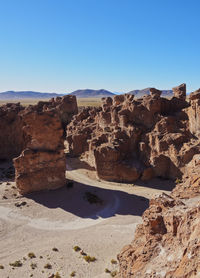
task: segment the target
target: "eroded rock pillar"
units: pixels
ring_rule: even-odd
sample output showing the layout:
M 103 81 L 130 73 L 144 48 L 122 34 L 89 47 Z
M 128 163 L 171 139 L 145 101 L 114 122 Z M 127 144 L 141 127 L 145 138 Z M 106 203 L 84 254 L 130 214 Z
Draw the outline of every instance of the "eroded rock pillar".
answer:
M 55 189 L 64 186 L 66 181 L 65 176 L 66 164 L 64 150 L 64 141 L 62 125 L 58 114 L 56 110 L 49 111 L 43 110 L 41 111 L 37 106 L 24 110 L 21 114 L 24 125 L 23 129 L 26 142 L 26 149 L 21 154 L 21 155 L 13 160 L 16 172 L 16 184 L 21 194 L 47 189 Z

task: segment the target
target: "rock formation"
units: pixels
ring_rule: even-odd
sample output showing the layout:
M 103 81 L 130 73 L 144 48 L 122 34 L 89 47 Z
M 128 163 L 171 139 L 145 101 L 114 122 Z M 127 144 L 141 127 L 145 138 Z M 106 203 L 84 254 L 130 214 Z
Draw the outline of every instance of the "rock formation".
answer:
M 191 106 L 188 108 L 187 112 L 189 120 L 189 128 L 191 133 L 198 137 L 200 136 L 200 89 L 198 89 L 198 90 L 190 94 L 190 102 Z
M 101 108 L 86 108 L 73 118 L 72 122 L 67 126 L 67 139 L 69 146 L 69 151 L 72 156 L 82 156 L 88 164 L 95 167 L 99 178 L 111 181 L 133 182 L 139 178 L 146 180 L 150 179 L 154 176 L 174 179 L 181 178 L 185 170 L 186 165 L 190 162 L 195 154 L 200 152 L 199 138 L 197 136 L 199 133 L 199 100 L 200 90 L 190 95 L 190 102 L 186 102 L 186 84 L 173 88 L 174 96 L 171 100 L 160 97 L 162 92 L 154 88 L 150 88 L 150 95 L 139 99 L 135 100 L 133 95 L 116 95 L 113 99 L 109 97 L 102 99 L 102 104 Z
M 16 172 L 16 183 L 18 188 L 22 194 L 43 189 L 52 189 L 60 187 L 65 184 L 65 173 L 66 165 L 64 151 L 64 142 L 62 124 L 56 111 L 39 111 L 35 110 L 36 106 L 31 109 L 24 110 L 21 114 L 24 126 L 23 128 L 26 140 L 26 149 L 22 152 L 20 156 L 14 159 L 14 164 Z
M 15 104 L 9 103 L 0 107 L 0 159 L 11 159 L 19 155 L 23 149 L 24 147 L 24 142 L 22 128 L 22 121 L 18 114 L 24 109 L 19 103 Z
M 152 277 L 157 278 L 182 278 L 199 277 L 200 271 L 200 173 L 200 154 L 194 156 L 183 178 L 183 182 L 178 184 L 170 196 L 164 193 L 160 196 L 150 201 L 150 207 L 143 213 L 143 223 L 137 226 L 133 242 L 129 245 L 124 247 L 118 257 L 120 268 L 117 278 L 148 278 Z
M 63 97 L 58 97 L 49 101 L 41 101 L 36 105 L 31 105 L 24 109 L 20 104 L 8 104 L 0 109 L 1 116 L 2 116 L 0 129 L 2 132 L 0 136 L 0 141 L 4 147 L 1 149 L 0 158 L 13 158 L 16 174 L 16 184 L 19 190 L 22 194 L 45 189 L 54 189 L 65 185 L 66 180 L 65 177 L 66 164 L 64 150 L 64 138 L 65 128 L 72 118 L 78 111 L 76 97 L 72 96 L 65 96 Z
M 20 156 L 14 159 L 14 164 L 16 172 L 16 183 L 18 188 L 22 194 L 45 189 L 53 189 L 64 186 L 66 182 L 65 176 L 66 164 L 64 150 L 64 128 L 70 121 L 74 114 L 78 113 L 76 97 L 72 96 L 66 96 L 64 97 L 57 97 L 56 100 L 52 99 L 48 102 L 40 102 L 35 106 L 30 106 L 19 114 L 23 122 L 23 129 L 26 147 L 23 151 Z

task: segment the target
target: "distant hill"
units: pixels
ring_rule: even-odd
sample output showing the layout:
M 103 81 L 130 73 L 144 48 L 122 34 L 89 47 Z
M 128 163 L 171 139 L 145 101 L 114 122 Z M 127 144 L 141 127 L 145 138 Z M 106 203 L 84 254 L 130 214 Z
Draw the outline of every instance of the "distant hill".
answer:
M 126 93 L 122 92 L 113 92 L 113 94 L 118 95 L 122 95 Z
M 67 94 L 48 93 L 44 93 L 31 91 L 8 91 L 0 93 L 0 100 L 9 99 L 7 100 L 18 99 L 45 99 L 49 99 L 55 97 L 63 96 Z M 88 89 L 80 89 L 68 94 L 70 95 L 74 95 L 78 98 L 95 98 L 108 97 L 112 97 L 119 93 L 117 93 L 119 92 L 113 93 L 107 90 L 102 89 L 98 90 Z M 149 95 L 150 93 L 150 88 L 145 88 L 147 89 L 139 90 L 133 90 L 127 93 L 132 94 L 134 94 L 136 98 L 140 98 L 144 96 L 145 95 Z M 163 90 L 162 96 L 165 97 L 172 97 L 173 93 L 172 90 Z M 124 94 L 122 93 L 120 93 L 120 94 Z
M 146 89 L 138 90 L 134 90 L 127 93 L 135 95 L 136 98 L 140 98 L 144 96 L 145 95 L 149 95 L 150 93 L 150 88 L 144 88 Z M 171 90 L 162 90 L 162 97 L 164 97 L 168 98 L 173 96 L 173 91 Z
M 45 98 L 49 99 L 55 97 L 62 96 L 65 94 L 48 93 L 43 93 L 31 91 L 8 91 L 0 93 L 0 99 L 19 99 L 36 98 L 41 99 Z
M 77 90 L 69 94 L 70 95 L 74 95 L 78 98 L 95 98 L 108 97 L 110 97 L 108 96 L 113 97 L 115 94 L 109 91 L 102 89 L 98 90 L 88 89 L 84 89 L 80 90 Z

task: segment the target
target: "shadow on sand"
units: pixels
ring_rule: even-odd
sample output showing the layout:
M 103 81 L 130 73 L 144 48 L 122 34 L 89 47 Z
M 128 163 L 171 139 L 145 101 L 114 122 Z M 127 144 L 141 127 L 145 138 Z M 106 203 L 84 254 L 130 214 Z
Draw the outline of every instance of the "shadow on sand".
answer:
M 1 158 L 0 163 L 0 182 L 4 182 L 13 181 L 15 180 L 15 170 L 13 165 L 13 161 L 11 160 L 2 160 Z
M 160 190 L 167 191 L 171 191 L 175 188 L 176 184 L 173 180 L 161 178 L 155 178 L 149 181 L 144 182 L 144 181 L 139 180 L 136 182 L 135 183 L 136 185 L 149 188 Z
M 144 211 L 149 206 L 149 200 L 143 197 L 117 190 L 105 189 L 75 182 L 74 181 L 74 186 L 71 188 L 64 187 L 53 191 L 48 191 L 32 193 L 26 196 L 26 197 L 31 199 L 40 204 L 51 209 L 59 208 L 65 211 L 75 215 L 82 218 L 86 218 L 97 219 L 100 217 L 104 218 L 108 218 L 117 215 L 130 215 L 141 216 Z M 91 204 L 85 199 L 86 191 L 96 195 L 103 201 L 102 204 Z

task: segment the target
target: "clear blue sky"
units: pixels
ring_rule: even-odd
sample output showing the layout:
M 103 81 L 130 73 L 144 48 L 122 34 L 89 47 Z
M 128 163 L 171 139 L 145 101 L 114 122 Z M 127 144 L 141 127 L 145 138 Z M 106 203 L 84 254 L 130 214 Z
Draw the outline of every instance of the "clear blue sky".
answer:
M 126 92 L 133 89 L 140 89 L 151 86 L 161 89 L 168 89 L 185 81 L 188 86 L 188 92 L 200 88 L 200 0 L 194 0 L 52 0 L 0 0 L 0 91 L 11 90 L 32 90 L 44 92 L 68 92 L 81 88 L 91 88 L 98 89 L 103 88 L 113 91 L 121 91 Z

